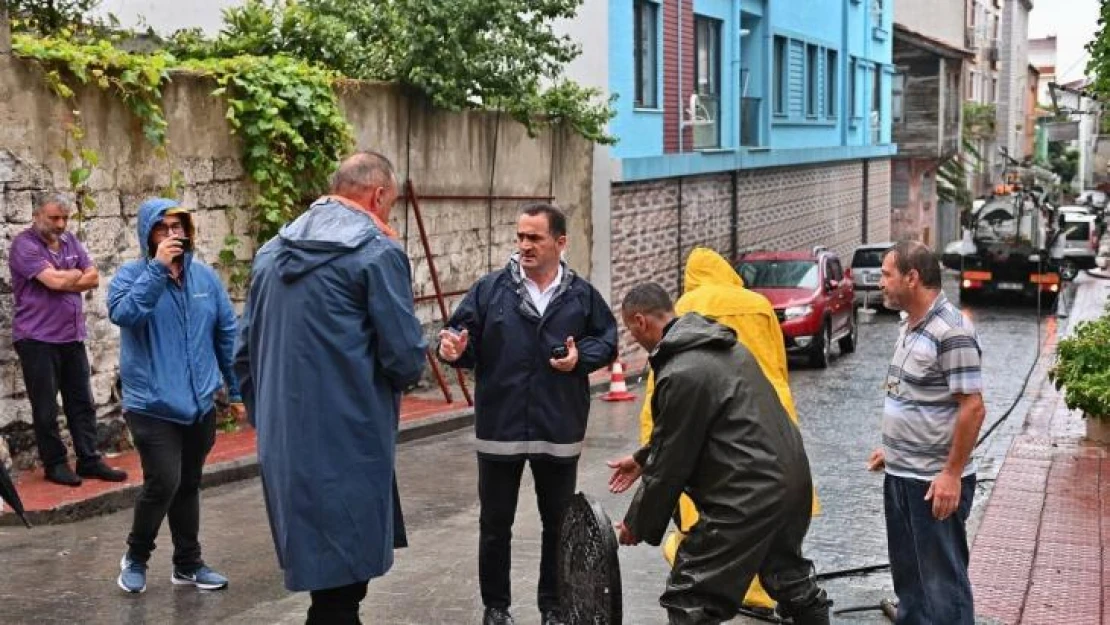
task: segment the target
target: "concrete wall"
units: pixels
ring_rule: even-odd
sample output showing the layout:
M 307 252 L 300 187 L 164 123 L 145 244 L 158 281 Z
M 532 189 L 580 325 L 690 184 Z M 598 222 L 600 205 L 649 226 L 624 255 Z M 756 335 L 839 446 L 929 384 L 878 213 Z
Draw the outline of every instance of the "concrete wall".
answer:
M 610 93 L 609 58 L 611 47 L 609 38 L 611 10 L 609 0 L 585 0 L 574 19 L 556 23 L 553 29 L 556 34 L 566 34 L 581 46 L 581 55 L 569 63 L 564 69 L 564 76 L 583 86 L 599 89 L 603 98 L 608 98 Z M 610 146 L 595 145 L 593 157 L 592 221 L 591 280 L 602 294 L 608 294 L 610 283 L 610 232 L 610 179 L 611 173 Z
M 1003 10 L 999 46 L 999 87 L 997 111 L 997 140 L 999 147 L 1005 147 L 1013 157 L 1019 159 L 1023 158 L 1025 104 L 1028 76 L 1028 22 L 1029 10 L 1023 1 L 1008 0 Z
M 925 2 L 918 0 L 894 0 L 894 21 L 917 33 L 962 49 L 965 45 L 965 0 L 932 0 Z
M 655 280 L 676 297 L 680 292 L 685 258 L 695 246 L 711 247 L 729 259 L 738 251 L 755 248 L 778 250 L 808 249 L 823 244 L 848 259 L 854 247 L 863 242 L 864 162 L 856 161 L 801 167 L 737 171 L 736 218 L 736 250 L 732 246 L 731 230 L 733 219 L 732 173 L 614 184 L 612 192 L 613 223 L 612 227 L 613 267 L 612 301 L 615 309 L 632 285 Z M 867 242 L 884 241 L 890 239 L 890 169 L 888 160 L 869 161 L 867 193 Z M 627 334 L 622 335 L 622 357 L 632 360 L 642 356 Z
M 199 257 L 214 264 L 229 232 L 244 238 L 236 252 L 241 260 L 250 260 L 255 244 L 247 237 L 248 218 L 244 210 L 253 196 L 240 165 L 240 145 L 227 131 L 224 102 L 208 95 L 214 85 L 180 74 L 165 89 L 164 105 L 169 123 L 169 159 L 159 159 L 142 135 L 139 124 L 119 101 L 96 90 L 81 91 L 76 102 L 88 129 L 87 146 L 98 151 L 103 162 L 88 181 L 99 208 L 79 228 L 102 274 L 101 287 L 87 295 L 86 310 L 93 389 L 100 416 L 110 422 L 117 409 L 118 329 L 106 319 L 105 296 L 110 279 L 120 264 L 137 256 L 135 215 L 139 203 L 169 182 L 171 169 L 179 169 L 184 175 L 183 204 L 195 210 L 199 230 L 196 245 Z M 400 180 L 412 179 L 419 195 L 488 196 L 493 195 L 553 196 L 569 214 L 569 263 L 587 277 L 591 272 L 592 218 L 592 145 L 561 129 L 530 138 L 520 125 L 494 113 L 452 113 L 435 110 L 387 85 L 352 83 L 343 86 L 341 102 L 359 147 L 379 150 L 394 162 Z M 18 454 L 29 441 L 30 406 L 25 398 L 20 369 L 9 340 L 12 304 L 7 258 L 11 239 L 29 224 L 33 193 L 67 189 L 67 171 L 58 154 L 67 143 L 63 127 L 69 109 L 45 89 L 41 74 L 29 63 L 5 56 L 0 59 L 0 161 L 0 429 Z M 515 219 L 519 201 L 438 201 L 426 199 L 420 205 L 444 291 L 462 291 L 490 268 L 502 266 L 515 245 Z M 413 212 L 403 201 L 398 201 L 391 218 L 413 263 L 415 296 L 424 298 L 434 293 Z M 434 301 L 419 302 L 417 313 L 432 331 L 439 317 Z

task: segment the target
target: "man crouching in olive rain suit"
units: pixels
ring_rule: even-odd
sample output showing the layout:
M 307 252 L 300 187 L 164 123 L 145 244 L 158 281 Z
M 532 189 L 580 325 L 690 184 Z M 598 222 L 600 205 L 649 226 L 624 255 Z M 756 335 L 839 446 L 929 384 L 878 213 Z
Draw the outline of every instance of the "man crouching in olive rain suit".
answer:
M 816 584 L 812 563 L 801 555 L 801 547 L 809 525 L 813 493 L 810 470 L 800 435 L 752 353 L 737 341 L 734 331 L 693 312 L 676 319 L 670 298 L 660 285 L 650 283 L 634 287 L 621 304 L 624 322 L 635 340 L 650 353 L 649 360 L 657 383 L 652 400 L 654 423 L 650 445 L 617 462 L 609 485 L 615 493 L 628 489 L 642 474 L 643 480 L 618 531 L 622 545 L 660 544 L 681 493 L 689 496 L 702 515 L 680 546 L 660 604 L 667 609 L 670 625 L 702 625 L 726 622 L 736 614 L 741 600 L 737 588 L 746 588 L 757 573 L 782 614 L 791 617 L 796 625 L 829 624 L 829 599 Z

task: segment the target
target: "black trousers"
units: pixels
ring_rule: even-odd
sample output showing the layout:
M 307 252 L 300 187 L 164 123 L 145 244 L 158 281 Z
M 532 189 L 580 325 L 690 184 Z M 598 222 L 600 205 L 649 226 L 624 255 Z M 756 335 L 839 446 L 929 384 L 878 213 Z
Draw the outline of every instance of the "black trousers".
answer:
M 817 586 L 812 562 L 802 555 L 802 545 L 810 524 L 812 500 L 812 486 L 808 480 L 784 493 L 767 492 L 768 501 L 777 496 L 781 500 L 777 510 L 769 509 L 744 526 L 730 527 L 710 523 L 703 519 L 696 523 L 677 551 L 675 563 L 659 603 L 667 610 L 669 625 L 715 625 L 730 620 L 738 611 L 746 589 L 757 573 L 769 596 L 779 602 L 779 613 L 792 617 L 795 624 L 828 623 L 828 605 L 826 593 Z
M 510 579 L 512 530 L 525 460 L 495 461 L 479 458 L 480 541 L 479 548 L 479 581 L 484 606 L 506 609 L 511 605 L 511 584 Z M 535 484 L 536 498 L 542 524 L 540 573 L 538 585 L 538 605 L 541 611 L 557 610 L 560 604 L 558 591 L 557 562 L 559 527 L 563 514 L 574 493 L 577 473 L 577 460 L 567 463 L 538 460 L 528 460 Z
M 361 625 L 359 614 L 360 603 L 367 595 L 368 581 L 364 581 L 341 587 L 311 591 L 310 594 L 312 602 L 308 611 L 306 625 Z
M 178 569 L 193 570 L 203 564 L 198 536 L 200 523 L 199 493 L 204 462 L 215 441 L 216 420 L 214 410 L 189 426 L 158 418 L 129 412 L 124 415 L 131 432 L 134 443 L 139 452 L 144 476 L 143 488 L 136 503 L 132 528 L 127 540 L 129 557 L 134 561 L 146 562 L 155 547 L 155 541 L 163 519 L 168 518 L 174 548 L 173 563 Z
M 67 451 L 59 435 L 57 397 L 60 392 L 79 468 L 91 467 L 101 459 L 96 447 L 96 418 L 90 383 L 90 369 L 84 342 L 75 342 L 56 344 L 24 339 L 14 343 L 21 365 L 28 396 L 32 407 L 33 429 L 40 458 L 45 468 L 66 463 Z

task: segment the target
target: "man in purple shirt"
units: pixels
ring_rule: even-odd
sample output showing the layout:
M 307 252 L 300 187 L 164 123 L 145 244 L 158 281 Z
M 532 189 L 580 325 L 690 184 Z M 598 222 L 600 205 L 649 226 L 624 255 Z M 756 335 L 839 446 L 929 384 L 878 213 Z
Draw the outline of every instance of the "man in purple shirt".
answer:
M 47 480 L 69 486 L 80 486 L 82 476 L 110 481 L 124 481 L 128 474 L 105 465 L 96 448 L 95 410 L 90 385 L 90 368 L 83 341 L 86 337 L 82 293 L 98 287 L 99 275 L 84 247 L 74 235 L 65 231 L 72 207 L 64 197 L 52 196 L 35 204 L 32 226 L 15 237 L 11 245 L 9 260 L 14 298 L 14 312 L 12 326 L 13 343 L 21 364 L 28 396 L 32 406 L 34 433 Z M 72 472 L 67 462 L 67 451 L 59 435 L 57 401 L 60 390 L 77 460 L 77 473 Z

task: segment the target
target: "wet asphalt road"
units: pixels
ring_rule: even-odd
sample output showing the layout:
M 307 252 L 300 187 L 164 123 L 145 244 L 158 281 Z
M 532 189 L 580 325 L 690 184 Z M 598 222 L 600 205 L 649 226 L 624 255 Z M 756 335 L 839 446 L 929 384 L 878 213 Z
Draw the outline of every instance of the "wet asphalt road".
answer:
M 202 540 L 208 562 L 231 577 L 229 590 L 212 594 L 171 586 L 167 529 L 152 559 L 147 593 L 137 596 L 124 595 L 114 584 L 130 520 L 128 511 L 67 525 L 24 530 L 0 527 L 0 623 L 302 623 L 309 597 L 284 591 L 274 557 L 257 479 L 206 491 L 204 495 Z M 824 513 L 813 520 L 806 551 L 821 572 L 886 562 L 880 476 L 864 471 L 866 457 L 878 442 L 883 378 L 897 332 L 895 316 L 881 313 L 874 324 L 861 326 L 858 352 L 835 360 L 828 370 L 808 370 L 801 363 L 792 368 L 791 382 Z M 372 584 L 361 615 L 368 625 L 480 623 L 481 606 L 476 583 L 477 514 L 475 464 L 468 430 L 402 445 L 398 471 L 412 546 L 398 553 L 394 571 Z M 1034 356 L 1036 317 L 1034 307 L 1009 306 L 1004 308 L 968 308 L 979 327 L 985 349 L 988 423 L 1008 409 Z M 586 450 L 581 462 L 579 488 L 596 496 L 615 520 L 624 514 L 628 496 L 612 496 L 604 489 L 608 474 L 603 462 L 635 448 L 639 403 L 610 404 L 595 401 Z M 621 549 L 626 623 L 637 625 L 666 622 L 655 600 L 663 588 L 667 566 L 655 547 Z M 514 538 L 514 614 L 522 625 L 538 624 L 535 600 L 539 547 L 539 524 L 527 472 Z M 825 583 L 838 608 L 874 603 L 893 594 L 887 573 Z M 981 451 L 981 476 L 993 475 L 1025 413 L 1024 403 Z M 878 612 L 838 616 L 841 623 L 884 623 Z M 976 507 L 986 499 L 983 487 Z

